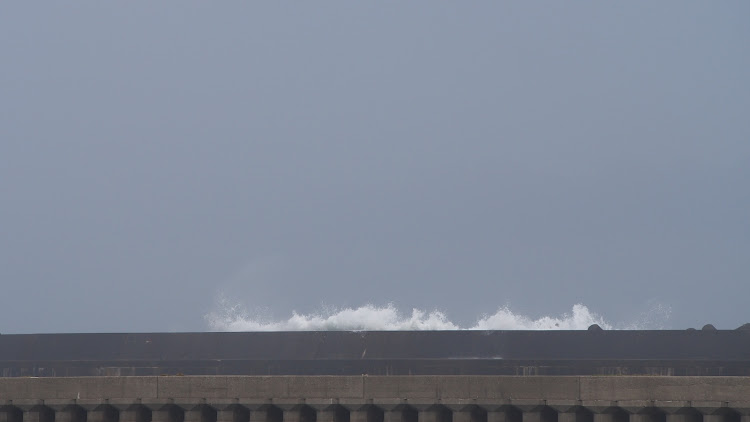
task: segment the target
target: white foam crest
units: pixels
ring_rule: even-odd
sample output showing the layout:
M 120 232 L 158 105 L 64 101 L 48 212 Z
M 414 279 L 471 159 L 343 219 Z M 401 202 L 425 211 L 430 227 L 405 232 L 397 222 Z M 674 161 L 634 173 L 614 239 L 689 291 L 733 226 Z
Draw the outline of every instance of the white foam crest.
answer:
M 331 311 L 327 314 L 302 314 L 295 312 L 287 320 L 271 321 L 261 318 L 250 318 L 246 311 L 241 311 L 237 305 L 230 306 L 220 312 L 207 315 L 207 319 L 211 328 L 220 331 L 347 331 L 380 330 L 390 331 L 401 330 L 455 330 L 460 328 L 449 321 L 445 315 L 439 311 L 426 312 L 415 308 L 409 317 L 402 316 L 392 303 L 380 308 L 369 304 L 358 308 L 347 308 Z
M 610 329 L 613 327 L 601 317 L 593 313 L 584 304 L 577 304 L 573 306 L 571 315 L 566 313 L 559 317 L 554 317 L 546 316 L 536 319 L 532 319 L 526 316 L 514 314 L 509 308 L 505 307 L 501 308 L 493 315 L 487 315 L 479 319 L 476 324 L 470 329 L 479 330 L 581 330 L 586 329 L 593 324 L 597 324 L 604 329 Z
M 604 329 L 610 329 L 614 327 L 582 304 L 573 305 L 572 312 L 556 317 L 546 316 L 535 319 L 513 313 L 508 307 L 499 308 L 495 314 L 481 316 L 473 326 L 465 328 L 451 322 L 443 312 L 437 310 L 429 311 L 413 309 L 410 315 L 402 315 L 392 303 L 381 307 L 369 304 L 356 308 L 331 309 L 323 313 L 302 314 L 295 312 L 286 320 L 270 320 L 259 315 L 252 318 L 240 305 L 229 305 L 226 300 L 220 300 L 221 310 L 206 315 L 206 319 L 211 329 L 219 331 L 385 331 L 410 330 L 583 330 L 596 323 Z

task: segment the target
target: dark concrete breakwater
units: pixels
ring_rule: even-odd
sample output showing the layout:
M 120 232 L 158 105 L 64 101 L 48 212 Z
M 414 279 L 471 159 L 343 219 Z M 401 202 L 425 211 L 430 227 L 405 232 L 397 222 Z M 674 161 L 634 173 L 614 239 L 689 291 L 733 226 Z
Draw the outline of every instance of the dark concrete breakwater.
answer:
M 591 331 L 544 332 L 510 331 L 230 333 L 179 333 L 0 335 L 0 422 L 750 422 L 750 333 L 743 331 Z
M 585 331 L 461 331 L 295 332 L 46 334 L 0 335 L 0 376 L 7 377 L 137 376 L 176 375 L 524 375 L 566 376 L 577 375 L 750 376 L 750 330 L 701 330 L 619 331 L 589 330 Z

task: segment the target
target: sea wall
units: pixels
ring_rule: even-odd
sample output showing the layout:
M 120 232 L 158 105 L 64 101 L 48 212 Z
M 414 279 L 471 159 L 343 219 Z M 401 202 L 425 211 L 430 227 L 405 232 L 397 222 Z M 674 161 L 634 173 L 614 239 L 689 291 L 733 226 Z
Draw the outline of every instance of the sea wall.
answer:
M 237 376 L 201 377 L 187 376 L 161 377 L 0 378 L 0 422 L 353 422 L 750 422 L 750 377 L 610 377 L 418 376 Z
M 595 331 L 500 331 L 304 332 L 54 334 L 0 335 L 0 377 L 128 376 L 171 375 L 530 375 L 634 375 L 697 376 L 750 376 L 750 330 L 731 330 Z

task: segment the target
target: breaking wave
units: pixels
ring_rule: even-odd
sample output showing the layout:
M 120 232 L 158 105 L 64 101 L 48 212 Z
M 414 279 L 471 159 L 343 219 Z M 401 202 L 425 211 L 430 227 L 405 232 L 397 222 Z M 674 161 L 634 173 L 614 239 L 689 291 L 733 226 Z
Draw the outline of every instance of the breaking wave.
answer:
M 481 316 L 472 326 L 463 327 L 449 320 L 445 313 L 437 310 L 429 311 L 413 309 L 411 314 L 403 314 L 392 304 L 378 306 L 370 304 L 355 308 L 339 308 L 311 314 L 301 314 L 294 311 L 289 319 L 272 320 L 259 314 L 252 316 L 240 305 L 228 303 L 226 299 L 220 299 L 218 310 L 207 314 L 205 318 L 210 328 L 217 331 L 386 331 L 409 330 L 583 330 L 596 323 L 604 329 L 633 329 L 664 328 L 654 322 L 664 323 L 669 317 L 670 307 L 658 304 L 649 311 L 641 315 L 637 321 L 620 326 L 614 326 L 582 304 L 573 305 L 571 312 L 556 316 L 545 316 L 537 319 L 513 313 L 507 306 L 499 308 L 494 314 Z

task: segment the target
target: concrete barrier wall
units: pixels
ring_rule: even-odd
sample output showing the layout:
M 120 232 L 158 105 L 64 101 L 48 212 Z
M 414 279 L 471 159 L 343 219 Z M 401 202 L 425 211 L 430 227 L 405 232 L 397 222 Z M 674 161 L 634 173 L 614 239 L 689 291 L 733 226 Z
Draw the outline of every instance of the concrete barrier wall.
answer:
M 128 333 L 26 334 L 0 335 L 0 361 L 134 361 L 271 360 L 425 359 L 588 360 L 687 360 L 748 361 L 750 354 L 750 330 L 689 331 L 685 330 L 537 331 L 403 331 L 231 332 L 181 333 Z
M 257 376 L 222 377 L 186 377 L 0 378 L 0 422 L 351 422 L 750 422 L 750 377 L 508 377 L 486 376 L 401 376 L 380 377 L 366 376 L 261 377 Z
M 185 375 L 217 376 L 256 375 L 430 375 L 538 375 L 561 376 L 611 375 L 676 376 L 750 376 L 750 330 L 700 331 L 531 331 L 286 332 L 182 333 L 50 334 L 0 335 L 0 377 L 136 376 Z

